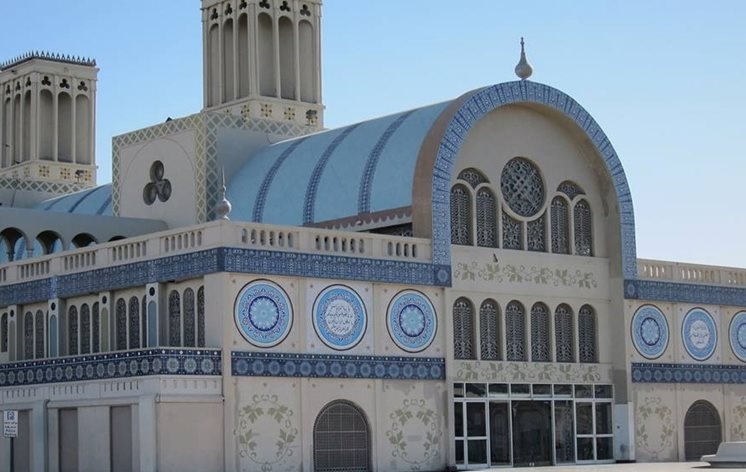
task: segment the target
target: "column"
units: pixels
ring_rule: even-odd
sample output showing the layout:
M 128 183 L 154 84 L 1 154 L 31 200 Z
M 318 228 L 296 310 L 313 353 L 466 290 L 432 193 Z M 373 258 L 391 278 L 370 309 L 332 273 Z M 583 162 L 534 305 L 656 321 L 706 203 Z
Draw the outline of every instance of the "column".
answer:
M 280 66 L 279 23 L 279 14 L 277 13 L 276 6 L 273 10 L 273 47 L 274 67 L 275 75 L 274 73 L 275 83 L 275 95 L 277 98 L 281 98 L 281 81 Z
M 157 454 L 156 403 L 154 395 L 138 397 L 137 416 L 138 427 L 136 431 L 138 443 L 135 447 L 139 449 L 139 463 L 141 472 L 155 472 L 157 464 Z

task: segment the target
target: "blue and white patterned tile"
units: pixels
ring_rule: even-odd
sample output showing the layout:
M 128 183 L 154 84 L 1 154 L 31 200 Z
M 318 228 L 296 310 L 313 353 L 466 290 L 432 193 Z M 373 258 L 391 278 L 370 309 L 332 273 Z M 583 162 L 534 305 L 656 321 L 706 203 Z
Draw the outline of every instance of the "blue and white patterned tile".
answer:
M 368 322 L 368 317 L 365 304 L 358 293 L 351 288 L 344 285 L 332 285 L 324 289 L 317 295 L 313 305 L 312 318 L 314 329 L 319 339 L 330 348 L 337 350 L 349 350 L 358 344 L 366 333 Z
M 635 279 L 626 279 L 625 284 L 625 298 L 631 299 L 650 300 L 674 302 L 728 305 L 746 307 L 746 289 L 737 287 L 716 286 Z M 629 285 L 635 285 L 635 296 L 629 296 Z
M 293 320 L 293 310 L 291 301 L 282 287 L 270 281 L 264 280 L 258 280 L 244 286 L 237 296 L 234 308 L 234 320 L 241 335 L 250 343 L 258 347 L 268 348 L 280 344 L 287 336 L 292 328 Z
M 631 335 L 633 344 L 638 352 L 644 357 L 650 359 L 655 359 L 661 356 L 666 349 L 669 339 L 669 327 L 666 318 L 659 308 L 653 305 L 642 305 L 634 314 L 631 321 Z
M 696 364 L 641 363 L 631 363 L 631 377 L 633 383 L 690 383 L 713 384 L 746 384 L 746 366 L 740 365 Z
M 741 311 L 734 315 L 729 326 L 729 339 L 731 348 L 735 356 L 742 361 L 746 363 L 746 311 Z
M 389 305 L 387 313 L 387 329 L 392 339 L 397 346 L 407 352 L 420 352 L 426 349 L 434 340 L 437 330 L 437 318 L 434 307 L 428 298 L 420 292 L 410 290 L 406 290 L 396 294 Z
M 684 347 L 687 352 L 694 360 L 701 361 L 709 359 L 714 353 L 717 346 L 717 337 L 718 339 L 717 327 L 711 314 L 702 308 L 694 308 L 685 315 L 682 324 L 681 336 Z

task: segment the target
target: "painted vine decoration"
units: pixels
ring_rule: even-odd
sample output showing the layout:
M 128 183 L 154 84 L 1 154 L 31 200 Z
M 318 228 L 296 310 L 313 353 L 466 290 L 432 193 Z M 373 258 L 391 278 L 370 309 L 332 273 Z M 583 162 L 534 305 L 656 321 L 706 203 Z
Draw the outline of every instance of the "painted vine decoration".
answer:
M 274 468 L 283 464 L 294 454 L 295 443 L 298 437 L 298 430 L 293 423 L 293 410 L 279 403 L 277 395 L 259 394 L 252 396 L 252 402 L 244 406 L 239 410 L 238 419 L 238 426 L 234 432 L 239 444 L 239 455 L 257 464 L 262 472 L 272 472 Z
M 731 441 L 742 441 L 746 440 L 746 398 L 741 398 L 740 402 L 741 403 L 733 407 L 732 418 L 736 421 L 731 421 Z
M 520 283 L 531 283 L 539 285 L 546 285 L 584 288 L 589 289 L 597 288 L 598 284 L 592 272 L 584 272 L 580 270 L 554 269 L 543 267 L 506 264 L 502 265 L 494 262 L 484 263 L 474 261 L 470 263 L 458 262 L 455 267 L 454 274 L 454 280 L 474 281 L 478 279 L 486 281 Z
M 643 448 L 653 455 L 654 459 L 662 459 L 659 455 L 670 449 L 673 445 L 673 441 L 675 429 L 672 419 L 672 410 L 664 404 L 662 399 L 657 397 L 646 397 L 644 403 L 637 409 L 637 417 L 636 438 L 637 446 Z M 656 424 L 660 431 L 650 431 L 648 427 Z
M 439 444 L 442 433 L 435 411 L 428 407 L 425 399 L 404 399 L 402 407 L 393 411 L 389 416 L 392 421 L 391 428 L 385 433 L 393 448 L 392 456 L 397 457 L 411 466 L 411 471 L 420 471 L 424 465 L 440 454 Z M 411 454 L 415 445 L 409 444 L 406 438 L 405 431 L 424 431 L 424 440 L 420 445 L 424 453 L 416 455 Z
M 595 383 L 610 380 L 610 373 L 607 366 L 600 366 L 593 364 L 574 364 L 566 363 L 562 364 L 515 362 L 487 362 L 471 361 L 458 363 L 455 378 L 461 381 L 489 381 L 493 380 L 522 382 L 527 381 L 562 382 L 590 382 Z

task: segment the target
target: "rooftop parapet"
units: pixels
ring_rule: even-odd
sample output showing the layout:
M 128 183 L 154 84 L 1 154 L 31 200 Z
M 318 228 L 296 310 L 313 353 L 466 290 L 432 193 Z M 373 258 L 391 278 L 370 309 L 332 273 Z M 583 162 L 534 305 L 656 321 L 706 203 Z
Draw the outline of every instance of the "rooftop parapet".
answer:
M 5 62 L 0 62 L 0 71 L 13 67 L 34 59 L 40 59 L 63 63 L 94 67 L 96 67 L 96 63 L 95 59 L 61 54 L 44 51 L 35 51 L 31 52 L 28 52 Z

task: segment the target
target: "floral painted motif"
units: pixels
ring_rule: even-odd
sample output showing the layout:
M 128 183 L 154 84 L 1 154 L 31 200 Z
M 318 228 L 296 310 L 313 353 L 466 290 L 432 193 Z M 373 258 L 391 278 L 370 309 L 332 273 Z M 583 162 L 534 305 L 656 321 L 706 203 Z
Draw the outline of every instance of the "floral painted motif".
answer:
M 551 285 L 557 287 L 573 287 L 589 289 L 596 288 L 598 284 L 593 273 L 576 270 L 543 268 L 535 266 L 530 266 L 507 264 L 503 265 L 493 262 L 480 263 L 475 261 L 470 263 L 458 262 L 455 267 L 454 274 L 454 280 L 473 281 L 478 280 L 500 283 L 506 282 L 513 283 L 532 283 L 538 285 Z
M 729 441 L 746 441 L 746 398 L 741 396 L 740 403 L 733 407 L 730 422 L 731 424 Z
M 429 463 L 440 455 L 439 445 L 442 434 L 440 423 L 435 411 L 429 407 L 424 399 L 404 399 L 402 407 L 393 411 L 389 416 L 392 421 L 390 429 L 386 431 L 386 435 L 393 448 L 392 456 L 400 459 L 408 465 L 411 471 L 429 470 L 433 467 L 427 467 Z M 410 443 L 411 437 L 415 434 L 422 439 L 416 443 Z
M 646 397 L 641 401 L 636 413 L 636 428 L 635 432 L 636 446 L 649 454 L 654 461 L 671 459 L 672 457 L 675 428 L 672 418 L 672 411 L 660 397 Z
M 295 467 L 288 464 L 288 459 L 293 456 L 298 446 L 298 430 L 295 426 L 293 420 L 294 412 L 286 406 L 279 403 L 277 395 L 264 394 L 252 396 L 252 402 L 240 408 L 234 433 L 237 439 L 240 459 L 245 459 L 253 463 L 241 470 L 268 472 L 283 470 L 291 470 Z
M 456 372 L 455 380 L 467 381 L 528 382 L 557 383 L 568 383 L 579 382 L 598 383 L 611 381 L 610 365 L 558 363 L 560 364 L 544 363 L 516 362 L 493 362 L 465 361 L 456 363 L 454 367 Z

